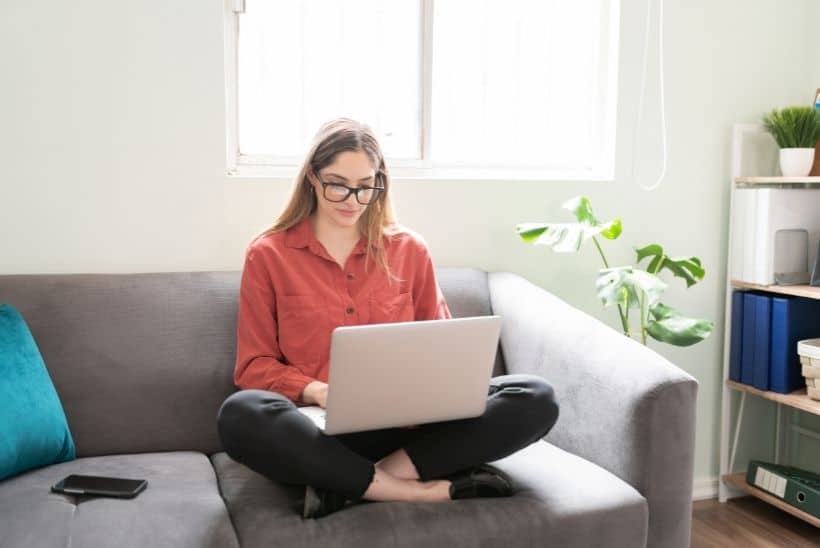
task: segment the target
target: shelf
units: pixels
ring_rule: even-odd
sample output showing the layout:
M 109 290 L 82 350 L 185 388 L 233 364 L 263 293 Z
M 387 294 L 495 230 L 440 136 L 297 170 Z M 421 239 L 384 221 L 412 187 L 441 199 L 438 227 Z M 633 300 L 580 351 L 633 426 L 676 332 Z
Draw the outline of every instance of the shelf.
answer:
M 755 284 L 738 280 L 731 280 L 731 284 L 733 288 L 742 289 L 747 289 L 764 291 L 781 294 L 803 297 L 820 300 L 820 287 L 807 285 L 791 285 L 787 286 L 775 285 L 763 285 Z
M 791 505 L 780 499 L 775 497 L 764 491 L 747 483 L 745 473 L 739 473 L 735 474 L 727 474 L 722 476 L 723 483 L 743 491 L 776 507 L 813 525 L 820 528 L 820 519 Z
M 735 184 L 737 188 L 793 188 L 820 189 L 820 177 L 816 176 L 808 177 L 735 177 Z
M 758 176 L 756 177 L 748 176 L 735 177 L 735 182 L 741 184 L 760 184 L 783 183 L 816 183 L 820 182 L 820 176 L 794 177 L 772 176 Z
M 792 407 L 820 416 L 820 401 L 812 399 L 807 395 L 805 387 L 789 394 L 761 390 L 749 385 L 726 379 L 725 383 L 729 387 L 736 390 L 747 392 L 765 399 L 771 400 Z

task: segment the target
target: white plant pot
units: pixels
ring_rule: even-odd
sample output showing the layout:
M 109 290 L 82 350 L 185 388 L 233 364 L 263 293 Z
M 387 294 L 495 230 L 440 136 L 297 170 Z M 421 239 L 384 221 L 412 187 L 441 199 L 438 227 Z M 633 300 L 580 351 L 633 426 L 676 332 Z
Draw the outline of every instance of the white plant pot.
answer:
M 788 177 L 803 177 L 808 176 L 811 171 L 814 159 L 815 148 L 782 148 L 779 152 L 779 158 L 782 175 Z

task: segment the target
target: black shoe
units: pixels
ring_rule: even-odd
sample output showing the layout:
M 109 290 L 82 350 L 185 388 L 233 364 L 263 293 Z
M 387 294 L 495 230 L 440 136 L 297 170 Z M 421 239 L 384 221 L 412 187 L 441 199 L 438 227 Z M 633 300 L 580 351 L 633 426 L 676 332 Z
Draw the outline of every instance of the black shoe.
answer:
M 496 468 L 487 464 L 483 464 L 457 472 L 446 478 L 451 481 L 450 496 L 453 500 L 469 498 L 486 497 L 501 497 L 513 495 L 512 483 L 507 475 Z
M 344 496 L 333 491 L 324 489 L 316 489 L 310 486 L 306 486 L 304 504 L 302 518 L 319 518 L 339 510 L 345 507 L 348 501 Z

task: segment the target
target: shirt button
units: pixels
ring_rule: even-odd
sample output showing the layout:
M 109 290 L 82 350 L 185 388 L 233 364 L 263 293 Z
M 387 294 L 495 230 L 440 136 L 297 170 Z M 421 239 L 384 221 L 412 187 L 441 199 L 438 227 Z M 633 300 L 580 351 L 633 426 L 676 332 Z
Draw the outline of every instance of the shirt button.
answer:
M 346 311 L 348 314 L 352 314 L 354 312 L 354 308 L 352 307 L 347 307 Z
M 354 277 L 355 276 L 351 273 L 347 273 L 347 276 L 346 276 L 348 280 L 352 280 Z

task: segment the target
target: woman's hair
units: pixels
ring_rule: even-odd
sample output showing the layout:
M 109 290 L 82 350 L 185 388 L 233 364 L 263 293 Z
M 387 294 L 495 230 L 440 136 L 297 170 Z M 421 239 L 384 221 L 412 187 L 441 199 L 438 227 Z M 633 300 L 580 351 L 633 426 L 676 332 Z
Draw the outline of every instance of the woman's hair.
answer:
M 370 127 L 349 118 L 338 118 L 324 123 L 317 133 L 294 181 L 290 198 L 273 225 L 258 235 L 255 239 L 293 227 L 316 210 L 318 198 L 310 182 L 319 183 L 318 172 L 334 162 L 338 154 L 345 151 L 361 151 L 367 154 L 375 171 L 375 186 L 383 187 L 377 198 L 368 205 L 358 222 L 359 231 L 366 239 L 365 272 L 371 260 L 387 273 L 389 281 L 398 280 L 390 270 L 384 248 L 384 237 L 401 232 L 391 202 L 391 181 L 379 143 Z

